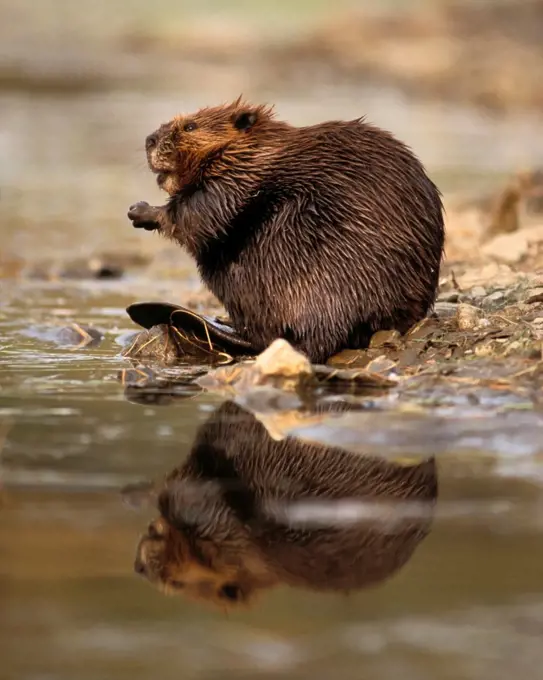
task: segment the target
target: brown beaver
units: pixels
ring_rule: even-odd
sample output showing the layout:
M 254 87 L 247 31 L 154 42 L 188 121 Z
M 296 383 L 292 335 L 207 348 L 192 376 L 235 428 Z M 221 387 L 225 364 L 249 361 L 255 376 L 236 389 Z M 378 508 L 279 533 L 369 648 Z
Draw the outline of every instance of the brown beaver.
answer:
M 402 332 L 424 317 L 434 303 L 444 242 L 442 196 L 410 149 L 390 134 L 359 119 L 347 122 L 338 121 L 297 128 L 275 119 L 268 107 L 248 105 L 239 100 L 229 105 L 202 109 L 193 115 L 175 117 L 146 138 L 147 161 L 160 186 L 170 194 L 168 203 L 155 208 L 142 201 L 131 207 L 128 215 L 136 228 L 155 229 L 180 243 L 194 257 L 203 280 L 225 307 L 238 333 L 259 351 L 281 336 L 319 363 L 343 348 L 364 347 L 375 330 L 394 328 Z
M 291 437 L 276 441 L 253 415 L 232 402 L 225 402 L 199 431 L 189 457 L 183 465 L 170 473 L 158 495 L 159 518 L 152 521 L 137 547 L 135 570 L 168 594 L 181 593 L 189 597 L 221 605 L 249 603 L 257 592 L 281 584 L 321 591 L 347 592 L 377 584 L 401 569 L 430 530 L 437 492 L 437 473 L 434 459 L 423 460 L 410 466 L 333 447 L 300 441 Z M 301 512 L 303 502 L 309 503 L 309 511 L 316 509 L 315 502 L 324 503 L 327 514 L 312 524 L 311 513 L 305 519 L 287 512 Z M 338 516 L 342 502 L 350 504 L 342 523 Z M 353 504 L 360 503 L 361 517 L 352 517 Z

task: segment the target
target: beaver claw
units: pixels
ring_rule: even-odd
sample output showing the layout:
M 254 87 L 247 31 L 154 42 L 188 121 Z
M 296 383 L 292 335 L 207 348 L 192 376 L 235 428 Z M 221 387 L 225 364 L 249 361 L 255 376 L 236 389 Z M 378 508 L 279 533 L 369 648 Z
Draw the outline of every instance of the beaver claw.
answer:
M 159 211 L 158 208 L 151 206 L 145 201 L 141 201 L 129 207 L 127 215 L 135 228 L 142 228 L 149 231 L 155 230 L 160 228 L 160 224 L 158 218 Z

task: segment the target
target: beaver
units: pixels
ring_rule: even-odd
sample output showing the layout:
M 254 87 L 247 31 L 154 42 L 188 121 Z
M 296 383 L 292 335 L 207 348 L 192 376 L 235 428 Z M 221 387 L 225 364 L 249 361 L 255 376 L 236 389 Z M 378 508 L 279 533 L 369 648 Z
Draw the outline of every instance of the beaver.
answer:
M 360 454 L 337 447 L 301 441 L 289 436 L 281 440 L 272 438 L 263 424 L 249 411 L 228 400 L 201 426 L 187 460 L 171 472 L 154 493 L 160 511 L 138 543 L 134 569 L 166 594 L 179 594 L 220 606 L 251 604 L 257 594 L 280 584 L 317 591 L 346 592 L 376 585 L 394 574 L 406 564 L 430 530 L 437 496 L 437 470 L 433 456 L 406 466 L 384 458 Z M 339 518 L 342 503 L 348 504 L 346 522 Z M 357 502 L 362 513 L 357 519 L 352 512 Z M 325 514 L 315 518 L 318 503 Z
M 192 115 L 175 117 L 147 137 L 146 150 L 149 167 L 157 176 L 158 185 L 170 195 L 166 205 L 157 208 L 142 201 L 130 207 L 128 216 L 135 227 L 156 230 L 182 245 L 194 258 L 203 281 L 224 306 L 237 332 L 259 352 L 277 338 L 284 338 L 316 362 L 323 362 L 341 349 L 366 347 L 374 331 L 393 328 L 403 333 L 426 315 L 434 303 L 444 245 L 442 196 L 411 149 L 388 132 L 360 119 L 297 127 L 276 119 L 271 107 L 249 104 L 239 99 L 228 105 L 203 108 Z

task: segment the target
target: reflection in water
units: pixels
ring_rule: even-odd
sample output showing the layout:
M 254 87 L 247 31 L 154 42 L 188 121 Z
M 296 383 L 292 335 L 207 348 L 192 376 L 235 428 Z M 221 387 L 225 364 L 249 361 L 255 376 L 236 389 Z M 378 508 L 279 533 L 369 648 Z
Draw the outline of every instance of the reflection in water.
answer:
M 255 416 L 232 402 L 225 402 L 199 430 L 187 460 L 168 475 L 158 494 L 159 517 L 152 521 L 137 548 L 134 569 L 166 593 L 177 593 L 223 605 L 249 602 L 256 592 L 280 584 L 322 591 L 349 591 L 373 585 L 391 576 L 407 562 L 420 542 L 429 533 L 437 491 L 436 465 L 433 457 L 408 466 L 389 460 L 352 453 L 342 448 L 305 443 L 290 437 L 275 441 Z

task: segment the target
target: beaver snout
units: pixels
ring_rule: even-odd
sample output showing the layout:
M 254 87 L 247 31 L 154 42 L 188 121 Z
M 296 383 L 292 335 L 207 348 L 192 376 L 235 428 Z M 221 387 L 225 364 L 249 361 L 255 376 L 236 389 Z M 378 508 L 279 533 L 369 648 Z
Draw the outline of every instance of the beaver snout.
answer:
M 155 131 L 147 136 L 145 142 L 145 148 L 148 152 L 156 148 L 158 141 L 158 133 Z

